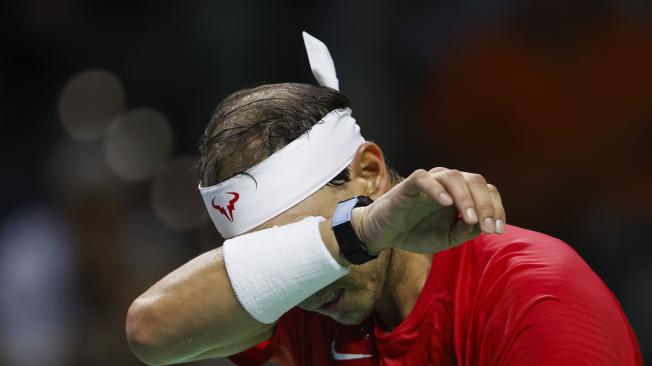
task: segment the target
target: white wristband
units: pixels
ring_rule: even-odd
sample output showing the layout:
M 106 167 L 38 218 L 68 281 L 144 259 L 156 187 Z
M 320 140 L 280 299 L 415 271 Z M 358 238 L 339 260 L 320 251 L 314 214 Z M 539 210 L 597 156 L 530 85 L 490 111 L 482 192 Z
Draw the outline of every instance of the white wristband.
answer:
M 225 265 L 233 288 L 240 303 L 255 319 L 263 323 L 271 324 L 286 312 L 316 292 L 348 273 L 348 269 L 336 262 L 324 244 L 319 229 L 319 223 L 325 219 L 321 217 L 308 217 L 298 222 L 242 235 L 225 241 L 223 250 Z

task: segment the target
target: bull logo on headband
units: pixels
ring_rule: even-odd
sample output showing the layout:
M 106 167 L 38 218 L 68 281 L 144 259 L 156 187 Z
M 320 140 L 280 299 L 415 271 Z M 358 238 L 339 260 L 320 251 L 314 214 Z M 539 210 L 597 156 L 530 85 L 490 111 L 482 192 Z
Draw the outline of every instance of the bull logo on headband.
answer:
M 212 207 L 218 211 L 224 216 L 231 222 L 233 222 L 233 212 L 235 209 L 235 204 L 238 200 L 240 195 L 236 192 L 225 192 L 233 196 L 226 206 L 226 208 L 220 205 L 215 203 L 216 196 L 212 198 Z

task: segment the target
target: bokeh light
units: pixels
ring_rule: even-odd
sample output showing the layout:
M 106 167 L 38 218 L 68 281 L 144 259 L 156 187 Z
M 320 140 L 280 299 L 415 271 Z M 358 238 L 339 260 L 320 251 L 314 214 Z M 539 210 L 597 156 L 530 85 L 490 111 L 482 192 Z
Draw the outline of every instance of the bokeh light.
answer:
M 61 199 L 74 200 L 82 199 L 88 195 L 117 196 L 124 195 L 126 191 L 126 183 L 118 177 L 109 167 L 104 159 L 101 141 L 77 141 L 66 138 L 58 142 L 50 152 L 47 167 L 46 177 Z
M 174 160 L 165 170 L 155 178 L 150 187 L 150 200 L 152 208 L 158 218 L 165 224 L 174 229 L 182 231 L 196 228 L 208 219 L 197 185 L 198 179 L 193 169 L 193 165 L 196 159 L 191 156 L 184 156 Z
M 108 164 L 118 176 L 129 181 L 141 181 L 157 173 L 164 167 L 171 153 L 173 140 L 172 131 L 167 119 L 161 112 L 151 109 L 142 108 L 128 111 L 116 119 L 107 130 L 104 143 L 104 151 Z
M 80 140 L 91 140 L 101 137 L 106 128 L 110 123 L 125 107 L 125 94 L 122 84 L 118 78 L 109 72 L 98 70 L 92 70 L 79 73 L 67 82 L 59 98 L 58 109 L 60 120 L 65 130 L 74 138 Z

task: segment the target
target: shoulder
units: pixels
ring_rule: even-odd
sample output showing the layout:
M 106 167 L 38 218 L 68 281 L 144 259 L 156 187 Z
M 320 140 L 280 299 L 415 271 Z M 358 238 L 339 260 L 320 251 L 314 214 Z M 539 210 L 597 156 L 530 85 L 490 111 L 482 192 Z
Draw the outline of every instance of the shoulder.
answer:
M 485 319 L 499 318 L 506 314 L 526 314 L 534 308 L 547 308 L 559 306 L 565 310 L 556 312 L 561 313 L 576 312 L 593 313 L 601 309 L 609 309 L 607 318 L 619 319 L 622 325 L 623 314 L 618 302 L 609 289 L 599 277 L 581 257 L 571 247 L 561 240 L 541 233 L 509 225 L 504 235 L 482 235 L 461 247 L 460 258 L 457 262 L 459 269 L 456 275 L 457 281 L 456 291 L 463 289 L 468 295 L 463 302 L 467 307 L 481 309 L 475 314 Z M 499 308 L 502 312 L 494 313 Z
M 636 364 L 637 354 L 637 343 L 619 303 L 608 288 L 589 266 L 571 247 L 561 240 L 538 232 L 510 226 L 503 235 L 483 235 L 466 244 L 464 250 L 464 269 L 458 278 L 466 278 L 465 287 L 473 289 L 472 294 L 464 301 L 469 331 L 467 335 L 476 342 L 491 344 L 489 348 L 478 350 L 481 358 L 486 356 L 484 364 L 491 364 L 502 357 L 520 362 L 529 358 L 556 357 L 561 360 L 570 357 L 575 359 L 594 360 L 598 364 L 604 364 L 605 360 L 628 360 L 624 364 Z M 602 349 L 602 354 L 595 354 L 594 349 Z
M 458 247 L 435 254 L 431 275 L 445 284 L 449 291 L 457 293 L 461 292 L 469 295 L 480 292 L 485 299 L 505 295 L 504 288 L 532 288 L 534 284 L 544 282 L 549 285 L 559 286 L 562 279 L 578 277 L 576 273 L 581 273 L 581 277 L 590 277 L 592 283 L 602 283 L 585 262 L 571 247 L 561 240 L 539 232 L 508 225 L 503 235 L 483 234 Z
M 527 249 L 541 251 L 572 251 L 565 242 L 552 236 L 539 232 L 511 225 L 506 225 L 505 233 L 500 235 L 496 234 L 483 234 L 472 240 L 475 245 L 479 245 L 482 249 L 489 252 L 493 251 L 497 251 L 506 247 L 511 250 Z
M 582 258 L 571 247 L 561 240 L 538 232 L 510 226 L 503 235 L 484 235 L 477 238 L 466 250 L 473 252 L 467 257 L 473 257 L 473 279 L 468 285 L 473 287 L 475 295 L 470 301 L 484 309 L 478 313 L 493 319 L 502 318 L 497 324 L 510 324 L 509 316 L 533 314 L 542 309 L 549 313 L 545 316 L 548 320 L 557 319 L 560 315 L 578 319 L 588 317 L 585 324 L 590 324 L 598 319 L 605 320 L 602 324 L 611 324 L 615 327 L 620 326 L 624 335 L 627 321 L 617 300 L 606 285 Z M 497 314 L 491 313 L 497 309 L 504 310 Z
M 559 269 L 576 267 L 591 271 L 589 267 L 579 255 L 565 242 L 557 238 L 538 232 L 510 225 L 507 225 L 505 233 L 501 235 L 488 235 L 484 234 L 469 242 L 466 250 L 471 251 L 483 265 L 494 266 L 501 264 L 514 266 L 529 263 L 555 267 Z

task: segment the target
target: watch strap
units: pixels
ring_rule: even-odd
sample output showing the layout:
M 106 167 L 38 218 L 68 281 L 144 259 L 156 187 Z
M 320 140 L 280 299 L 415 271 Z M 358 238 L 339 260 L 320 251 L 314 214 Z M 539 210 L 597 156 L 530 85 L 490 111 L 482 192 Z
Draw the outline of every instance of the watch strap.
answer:
M 337 206 L 332 218 L 332 227 L 342 256 L 351 263 L 358 265 L 363 264 L 378 257 L 378 254 L 369 253 L 366 246 L 358 237 L 355 232 L 351 223 L 352 211 L 357 207 L 362 207 L 367 206 L 373 202 L 368 196 L 358 196 L 341 202 Z

